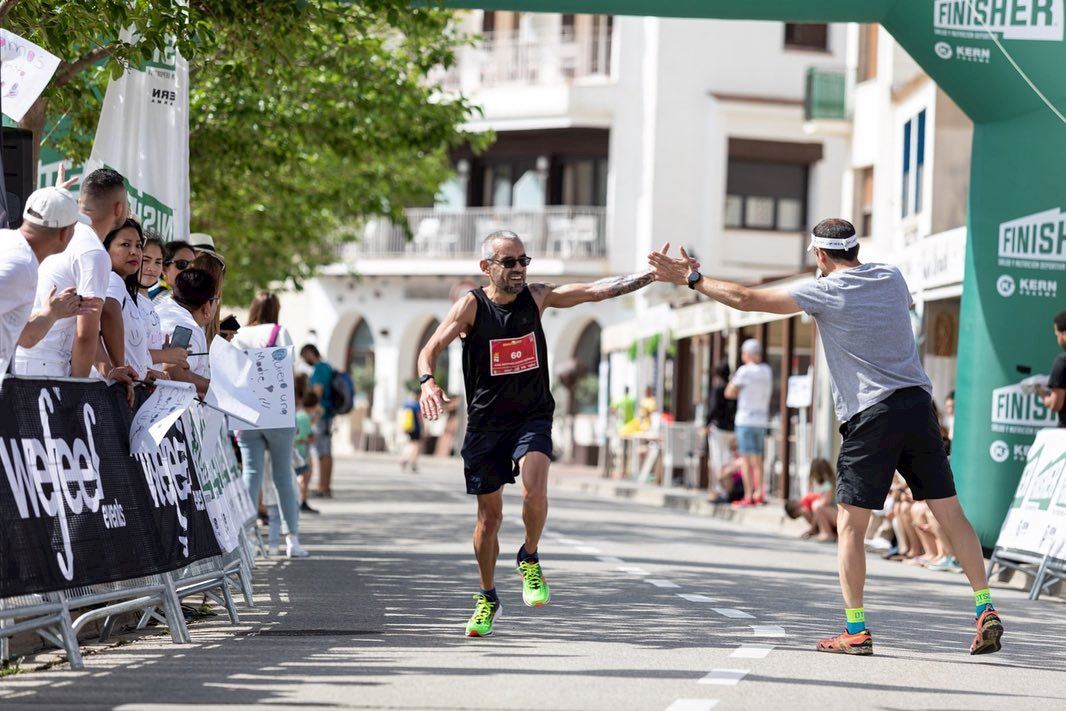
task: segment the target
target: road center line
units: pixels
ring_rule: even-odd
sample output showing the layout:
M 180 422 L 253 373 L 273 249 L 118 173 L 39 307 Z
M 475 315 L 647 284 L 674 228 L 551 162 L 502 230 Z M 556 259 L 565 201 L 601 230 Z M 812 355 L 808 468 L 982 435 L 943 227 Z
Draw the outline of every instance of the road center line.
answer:
M 569 545 L 576 546 L 583 545 L 583 542 L 579 540 L 570 538 L 558 538 L 558 542 L 565 545 Z
M 750 670 L 742 669 L 713 669 L 697 682 L 700 684 L 723 685 L 735 685 L 747 675 Z
M 602 552 L 600 549 L 592 546 L 581 546 L 576 549 L 579 553 L 590 554 L 597 554 Z
M 723 616 L 734 619 L 754 619 L 754 616 L 741 610 L 730 608 L 713 608 L 715 612 Z
M 642 568 L 629 566 L 621 566 L 616 569 L 620 571 L 636 575 L 649 575 L 650 573 Z
M 659 588 L 680 588 L 680 586 L 667 579 L 648 579 L 645 581 Z
M 691 602 L 713 602 L 715 601 L 711 598 L 703 595 L 697 594 L 682 593 L 677 595 L 682 598 Z
M 677 699 L 664 711 L 710 711 L 718 704 L 718 700 L 714 699 Z
M 774 649 L 774 645 L 752 644 L 745 644 L 734 651 L 730 656 L 731 658 L 754 659 L 760 659 L 764 658 Z
M 612 556 L 599 556 L 596 558 L 600 561 L 605 563 L 618 564 L 624 563 L 624 560 L 620 558 Z

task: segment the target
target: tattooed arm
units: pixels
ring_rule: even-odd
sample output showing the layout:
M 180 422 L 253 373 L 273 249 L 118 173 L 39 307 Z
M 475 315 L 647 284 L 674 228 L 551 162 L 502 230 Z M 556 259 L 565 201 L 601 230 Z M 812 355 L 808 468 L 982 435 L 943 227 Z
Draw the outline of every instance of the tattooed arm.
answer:
M 641 273 L 606 278 L 590 283 L 580 283 L 561 285 L 538 283 L 530 284 L 530 288 L 542 312 L 548 308 L 568 308 L 584 303 L 601 301 L 633 292 L 654 282 L 656 276 L 650 271 Z

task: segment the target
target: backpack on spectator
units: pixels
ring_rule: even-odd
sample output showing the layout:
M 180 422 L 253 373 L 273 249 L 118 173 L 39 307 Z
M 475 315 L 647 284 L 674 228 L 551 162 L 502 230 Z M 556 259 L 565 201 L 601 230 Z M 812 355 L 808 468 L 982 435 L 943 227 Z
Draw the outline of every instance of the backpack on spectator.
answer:
M 353 407 L 355 390 L 354 385 L 349 373 L 333 369 L 331 380 L 331 388 L 330 399 L 331 403 L 330 414 L 335 415 L 341 415 L 350 413 Z

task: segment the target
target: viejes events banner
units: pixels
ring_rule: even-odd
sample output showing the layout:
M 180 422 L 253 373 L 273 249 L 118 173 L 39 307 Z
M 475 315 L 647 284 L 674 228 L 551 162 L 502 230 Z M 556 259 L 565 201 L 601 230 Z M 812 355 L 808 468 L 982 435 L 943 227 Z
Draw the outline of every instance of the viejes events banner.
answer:
M 1028 452 L 1028 459 L 996 544 L 996 548 L 1019 551 L 1040 556 L 1047 556 L 1066 563 L 1066 429 L 1046 429 L 1039 432 Z
M 189 234 L 188 63 L 178 53 L 176 47 L 170 45 L 165 52 L 159 52 L 140 69 L 131 67 L 108 85 L 90 158 L 85 165 L 85 174 L 104 166 L 114 168 L 126 178 L 131 208 L 144 228 L 157 231 L 165 241 L 187 238 Z
M 0 514 L 0 597 L 53 590 L 139 577 L 171 570 L 222 552 L 207 510 L 207 498 L 196 469 L 202 466 L 193 455 L 189 419 L 179 420 L 162 440 L 158 454 L 130 456 L 129 441 L 132 413 L 120 388 L 99 382 L 8 377 L 0 388 Z

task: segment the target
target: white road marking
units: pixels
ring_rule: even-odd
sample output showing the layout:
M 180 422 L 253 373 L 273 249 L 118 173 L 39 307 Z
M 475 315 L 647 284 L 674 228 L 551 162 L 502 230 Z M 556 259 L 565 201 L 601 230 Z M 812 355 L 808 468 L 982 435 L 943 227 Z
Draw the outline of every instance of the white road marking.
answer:
M 730 655 L 731 658 L 756 659 L 760 659 L 764 658 L 774 649 L 773 645 L 754 644 L 750 645 L 745 645 L 741 646 Z
M 620 558 L 612 556 L 598 556 L 597 559 L 602 562 L 606 563 L 615 564 L 619 564 L 624 563 L 624 560 Z
M 667 579 L 648 579 L 644 582 L 647 582 L 659 588 L 680 588 L 680 586 Z
M 650 573 L 642 568 L 629 566 L 622 566 L 617 568 L 617 570 L 628 573 L 636 575 L 649 575 Z
M 722 685 L 735 685 L 747 675 L 750 670 L 742 669 L 712 669 L 709 673 L 697 682 L 701 684 Z
M 703 595 L 697 594 L 682 593 L 677 595 L 680 597 L 691 602 L 713 602 L 715 601 L 711 598 Z
M 579 553 L 590 554 L 597 554 L 601 553 L 601 549 L 591 546 L 581 546 L 576 549 Z
M 583 542 L 577 539 L 567 538 L 559 538 L 558 542 L 565 545 L 571 545 L 576 546 L 583 545 Z
M 743 611 L 731 608 L 714 608 L 714 611 L 719 614 L 726 617 L 736 619 L 754 619 L 754 616 Z
M 664 711 L 709 711 L 714 708 L 718 704 L 718 700 L 714 699 L 677 699 Z
M 787 635 L 783 627 L 772 625 L 750 625 L 753 631 L 754 636 L 767 637 L 785 637 Z

